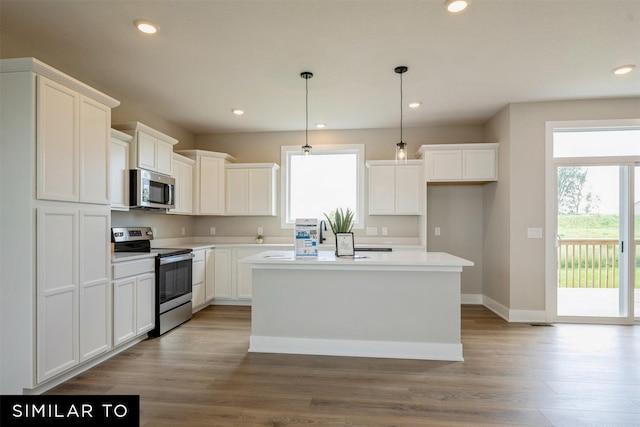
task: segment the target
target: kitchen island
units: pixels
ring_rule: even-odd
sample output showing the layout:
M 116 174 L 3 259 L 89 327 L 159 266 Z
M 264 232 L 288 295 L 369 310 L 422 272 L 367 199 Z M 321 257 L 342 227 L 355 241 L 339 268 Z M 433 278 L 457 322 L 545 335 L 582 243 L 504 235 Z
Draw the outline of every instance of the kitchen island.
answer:
M 356 253 L 355 257 L 337 257 L 331 252 L 320 252 L 318 257 L 295 258 L 292 251 L 266 251 L 239 261 L 251 265 L 253 289 L 250 352 L 303 354 L 462 361 L 460 306 L 460 275 L 464 266 L 472 266 L 473 262 L 449 254 L 418 251 L 378 252 Z

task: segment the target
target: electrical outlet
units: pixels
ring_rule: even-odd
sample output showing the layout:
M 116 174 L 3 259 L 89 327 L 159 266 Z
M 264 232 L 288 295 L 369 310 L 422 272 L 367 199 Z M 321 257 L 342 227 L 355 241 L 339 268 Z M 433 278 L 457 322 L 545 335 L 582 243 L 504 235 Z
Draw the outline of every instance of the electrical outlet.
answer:
M 158 236 L 158 231 L 157 227 L 153 227 L 152 230 L 152 231 L 154 238 Z
M 441 234 L 441 228 L 439 227 L 435 227 L 434 232 L 434 233 L 436 236 L 440 236 Z
M 214 227 L 210 227 L 210 235 L 215 235 L 216 233 L 216 228 Z
M 185 227 L 182 227 L 181 230 L 181 235 L 184 236 L 186 235 L 186 232 Z
M 257 229 L 257 233 L 260 235 L 263 235 L 264 234 L 263 229 L 263 227 L 258 227 Z
M 542 237 L 542 228 L 528 228 L 527 231 L 527 237 L 530 238 L 536 238 L 541 239 Z
M 366 227 L 366 235 L 372 236 L 376 236 L 378 235 L 378 231 L 377 227 Z
M 388 234 L 388 228 L 386 227 L 382 227 L 381 231 L 383 236 L 387 236 Z

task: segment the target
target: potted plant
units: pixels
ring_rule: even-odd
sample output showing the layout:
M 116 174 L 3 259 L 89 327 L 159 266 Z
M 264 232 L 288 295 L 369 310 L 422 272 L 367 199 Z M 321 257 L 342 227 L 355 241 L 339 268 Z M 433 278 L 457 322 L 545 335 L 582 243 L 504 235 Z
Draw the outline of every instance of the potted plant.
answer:
M 256 243 L 261 244 L 264 242 L 264 236 L 261 234 L 257 234 L 255 239 Z
M 350 237 L 351 241 L 351 246 L 353 246 L 353 234 L 351 233 L 354 223 L 354 212 L 348 207 L 345 211 L 341 208 L 337 208 L 328 214 L 324 213 L 324 214 L 331 229 L 336 238 L 336 255 L 339 255 L 338 250 L 338 240 L 339 234 L 347 233 L 352 235 Z

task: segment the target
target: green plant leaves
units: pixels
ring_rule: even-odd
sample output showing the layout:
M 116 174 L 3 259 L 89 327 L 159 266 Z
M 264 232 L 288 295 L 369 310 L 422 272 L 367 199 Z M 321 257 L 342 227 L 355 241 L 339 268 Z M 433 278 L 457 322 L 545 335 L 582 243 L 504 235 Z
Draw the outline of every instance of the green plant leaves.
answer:
M 334 234 L 345 232 L 351 232 L 353 227 L 354 213 L 350 208 L 347 208 L 346 211 L 341 208 L 337 208 L 328 214 L 324 213 L 325 216 Z

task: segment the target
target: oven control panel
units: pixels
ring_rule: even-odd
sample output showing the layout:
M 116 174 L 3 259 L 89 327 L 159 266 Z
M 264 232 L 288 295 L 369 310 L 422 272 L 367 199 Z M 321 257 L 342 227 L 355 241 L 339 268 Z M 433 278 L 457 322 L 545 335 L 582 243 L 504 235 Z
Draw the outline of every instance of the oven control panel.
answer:
M 114 227 L 111 229 L 112 237 L 112 241 L 116 243 L 144 240 L 153 240 L 153 230 L 149 227 Z

